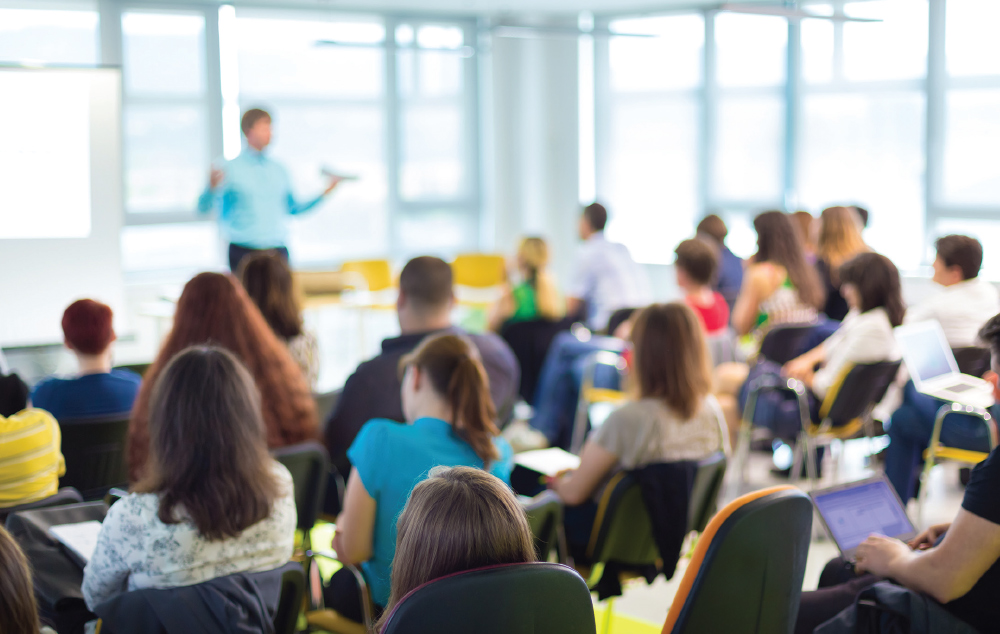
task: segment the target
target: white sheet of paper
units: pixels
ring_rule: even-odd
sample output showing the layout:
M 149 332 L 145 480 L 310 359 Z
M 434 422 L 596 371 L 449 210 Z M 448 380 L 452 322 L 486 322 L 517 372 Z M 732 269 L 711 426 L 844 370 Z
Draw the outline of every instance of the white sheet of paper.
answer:
M 581 458 L 560 448 L 549 448 L 524 452 L 515 454 L 514 459 L 515 463 L 544 475 L 553 476 L 561 471 L 578 469 Z
M 71 549 L 85 561 L 90 561 L 97 544 L 97 540 L 101 527 L 101 522 L 92 520 L 84 522 L 51 526 L 49 530 L 53 537 Z

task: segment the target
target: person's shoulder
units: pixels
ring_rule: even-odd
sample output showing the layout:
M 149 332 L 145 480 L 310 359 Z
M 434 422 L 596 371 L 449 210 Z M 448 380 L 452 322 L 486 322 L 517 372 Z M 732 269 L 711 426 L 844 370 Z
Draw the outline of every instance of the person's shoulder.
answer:
M 141 493 L 131 492 L 121 498 L 110 507 L 106 516 L 102 523 L 106 526 L 123 525 L 130 525 L 140 527 L 148 526 L 152 522 L 158 521 L 158 516 L 160 497 L 154 493 Z
M 294 489 L 294 483 L 293 478 L 287 467 L 277 460 L 272 460 L 270 466 L 272 472 L 279 485 L 283 496 L 293 495 Z
M 51 376 L 43 379 L 36 384 L 31 392 L 33 401 L 39 397 L 47 397 L 71 381 L 73 380 L 61 377 Z
M 0 433 L 5 431 L 10 432 L 37 425 L 41 425 L 49 427 L 56 426 L 57 422 L 51 413 L 43 409 L 32 407 L 20 411 L 6 418 L 0 416 L 0 421 L 4 422 L 0 427 Z
M 392 443 L 398 438 L 412 435 L 413 426 L 386 419 L 377 418 L 367 421 L 361 428 L 354 442 L 354 446 L 387 446 Z
M 112 379 L 116 381 L 132 384 L 137 386 L 141 384 L 142 378 L 139 374 L 131 370 L 123 368 L 115 368 L 107 375 Z

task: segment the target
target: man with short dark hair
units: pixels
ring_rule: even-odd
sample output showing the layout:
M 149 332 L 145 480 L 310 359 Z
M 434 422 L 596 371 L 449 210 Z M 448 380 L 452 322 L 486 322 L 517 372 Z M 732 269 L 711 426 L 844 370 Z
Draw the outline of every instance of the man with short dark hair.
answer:
M 677 283 L 684 294 L 684 300 L 695 312 L 699 317 L 707 335 L 715 336 L 721 333 L 728 326 L 730 313 L 728 305 L 721 294 L 713 290 L 711 286 L 717 275 L 719 255 L 713 243 L 701 238 L 695 238 L 680 242 L 675 251 L 676 258 L 674 265 Z
M 271 141 L 271 115 L 262 109 L 254 108 L 245 112 L 241 120 L 241 130 L 247 144 L 236 158 L 227 162 L 220 168 L 211 170 L 209 186 L 198 200 L 198 212 L 205 215 L 214 209 L 218 210 L 220 225 L 229 244 L 229 262 L 231 271 L 236 273 L 240 262 L 244 257 L 258 251 L 271 251 L 288 261 L 286 216 L 305 213 L 314 207 L 342 181 L 341 177 L 331 175 L 328 187 L 317 197 L 304 203 L 297 202 L 293 195 L 290 180 L 284 167 L 266 155 L 265 150 Z
M 604 206 L 596 202 L 584 208 L 579 223 L 579 236 L 585 242 L 578 255 L 566 300 L 566 314 L 572 316 L 583 316 L 592 331 L 606 330 L 611 314 L 617 309 L 642 307 L 651 302 L 651 296 L 647 279 L 644 272 L 634 261 L 624 245 L 608 241 L 603 234 L 609 216 Z
M 519 384 L 519 368 L 514 354 L 503 340 L 495 334 L 469 335 L 452 325 L 451 314 L 455 302 L 451 267 L 438 257 L 423 256 L 410 260 L 400 274 L 396 308 L 402 335 L 382 341 L 382 353 L 361 364 L 348 379 L 326 427 L 325 438 L 332 459 L 345 478 L 351 469 L 345 454 L 364 423 L 376 418 L 404 422 L 400 392 L 399 359 L 414 349 L 428 335 L 445 332 L 466 334 L 477 347 L 488 376 L 491 394 L 498 413 L 498 427 L 508 419 L 512 411 Z

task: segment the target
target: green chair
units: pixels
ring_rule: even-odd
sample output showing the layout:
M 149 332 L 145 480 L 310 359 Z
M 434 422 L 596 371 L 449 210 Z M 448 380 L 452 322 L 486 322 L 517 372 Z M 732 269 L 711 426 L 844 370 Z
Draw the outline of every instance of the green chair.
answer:
M 521 496 L 520 502 L 526 514 L 534 539 L 537 560 L 544 562 L 549 560 L 551 553 L 555 550 L 559 562 L 564 564 L 567 557 L 566 543 L 563 527 L 563 505 L 558 496 L 553 491 L 547 490 L 531 498 Z

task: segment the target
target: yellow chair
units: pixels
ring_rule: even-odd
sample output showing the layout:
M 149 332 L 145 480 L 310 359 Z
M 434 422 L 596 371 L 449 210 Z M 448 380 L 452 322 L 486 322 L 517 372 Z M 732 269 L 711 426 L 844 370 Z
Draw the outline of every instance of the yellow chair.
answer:
M 352 287 L 357 288 L 356 282 L 360 279 L 364 281 L 365 285 L 363 289 L 372 292 L 377 292 L 389 289 L 394 286 L 390 262 L 384 259 L 366 260 L 349 261 L 342 263 L 340 272 L 354 278 L 348 282 Z
M 594 387 L 594 379 L 597 365 L 605 365 L 615 368 L 619 375 L 619 384 L 624 385 L 626 365 L 624 360 L 617 352 L 599 351 L 591 354 L 586 361 L 583 373 L 578 402 L 574 419 L 574 424 L 570 447 L 570 451 L 575 454 L 579 453 L 585 441 L 591 410 L 591 406 L 596 404 L 617 405 L 624 403 L 627 399 L 627 395 L 624 391 L 615 389 Z
M 487 254 L 459 254 L 452 263 L 452 267 L 455 285 L 483 289 L 495 287 L 503 284 L 506 278 L 506 264 L 503 255 Z
M 923 513 L 924 506 L 929 487 L 929 476 L 932 469 L 935 465 L 945 461 L 973 465 L 980 463 L 988 457 L 990 453 L 946 447 L 940 444 L 940 436 L 944 421 L 950 414 L 963 414 L 975 417 L 981 420 L 988 430 L 990 447 L 991 452 L 998 444 L 998 432 L 996 422 L 988 410 L 954 403 L 942 405 L 937 414 L 930 443 L 924 454 L 925 464 L 920 476 L 921 487 L 918 496 L 918 507 L 917 514 L 918 522 L 923 524 L 924 520 Z

